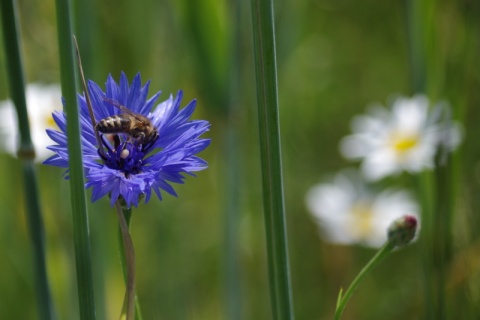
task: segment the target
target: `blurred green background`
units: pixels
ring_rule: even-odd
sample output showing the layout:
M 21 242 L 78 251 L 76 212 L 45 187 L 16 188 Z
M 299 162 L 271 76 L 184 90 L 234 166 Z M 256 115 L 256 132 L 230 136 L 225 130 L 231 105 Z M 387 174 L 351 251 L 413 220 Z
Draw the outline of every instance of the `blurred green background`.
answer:
M 151 94 L 161 89 L 163 100 L 180 89 L 184 90 L 183 106 L 196 97 L 198 101 L 195 118 L 211 121 L 211 146 L 199 155 L 209 162 L 209 168 L 175 188 L 179 197 L 164 196 L 163 202 L 155 198 L 133 211 L 132 233 L 137 259 L 137 288 L 144 319 L 271 319 L 263 220 L 250 5 L 249 1 L 188 0 L 94 1 L 73 2 L 76 34 L 79 42 L 86 77 L 103 85 L 109 72 L 117 80 L 122 70 L 131 78 L 140 71 L 143 81 L 151 80 Z M 391 94 L 412 94 L 410 76 L 405 1 L 283 0 L 275 2 L 280 114 L 289 251 L 296 319 L 332 319 L 339 287 L 346 287 L 375 251 L 361 247 L 332 245 L 322 241 L 304 203 L 305 192 L 315 183 L 349 164 L 338 152 L 338 141 L 348 133 L 352 116 L 363 112 L 371 101 L 385 102 Z M 457 200 L 453 229 L 455 254 L 448 269 L 447 289 L 448 311 L 459 319 L 480 319 L 480 146 L 477 138 L 480 134 L 480 73 L 478 67 L 480 31 L 480 4 L 475 0 L 425 1 L 425 28 L 427 67 L 427 92 L 432 99 L 447 98 L 465 129 L 466 139 L 454 158 Z M 37 319 L 31 249 L 25 221 L 20 163 L 9 155 L 0 154 L 0 251 L 3 257 L 0 269 L 0 319 Z M 62 177 L 62 169 L 38 165 L 41 202 L 45 221 L 48 270 L 58 319 L 79 319 L 68 183 Z M 423 319 L 422 268 L 418 243 L 391 256 L 358 290 L 344 312 L 344 319 Z M 116 215 L 105 198 L 89 206 L 97 319 L 118 319 L 124 291 L 118 252 Z M 54 1 L 18 1 L 27 82 L 59 83 L 59 65 Z M 9 96 L 3 47 L 0 43 L 0 100 Z M 399 183 L 409 187 L 410 178 L 402 175 Z

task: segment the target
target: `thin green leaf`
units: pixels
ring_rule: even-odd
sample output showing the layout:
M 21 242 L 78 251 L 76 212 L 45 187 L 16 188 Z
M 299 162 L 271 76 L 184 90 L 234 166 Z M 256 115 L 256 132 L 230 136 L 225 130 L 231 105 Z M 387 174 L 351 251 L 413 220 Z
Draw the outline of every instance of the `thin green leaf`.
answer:
M 284 205 L 279 124 L 277 89 L 276 59 L 272 1 L 252 0 L 252 10 L 255 56 L 260 140 L 265 223 L 266 230 L 269 273 L 273 319 L 293 319 L 292 300 L 287 247 L 287 236 Z
M 62 94 L 65 101 L 65 107 L 67 115 L 67 129 L 69 156 L 69 169 L 73 223 L 75 253 L 80 315 L 82 319 L 95 319 L 94 297 L 91 260 L 88 219 L 86 204 L 84 177 L 80 134 L 79 115 L 76 97 L 76 90 L 74 54 L 72 41 L 70 1 L 66 0 L 56 0 L 59 48 L 61 73 Z
M 343 288 L 340 288 L 339 293 L 337 299 L 336 308 L 338 308 L 340 304 L 342 297 L 343 292 Z
M 23 163 L 23 173 L 25 193 L 25 198 L 27 209 L 27 219 L 34 257 L 34 269 L 36 280 L 36 290 L 39 312 L 39 318 L 43 320 L 55 319 L 55 317 L 51 299 L 51 295 L 47 277 L 45 255 L 44 226 L 40 206 L 37 178 L 33 162 L 35 155 L 34 148 L 31 139 L 25 95 L 22 60 L 18 33 L 17 18 L 17 12 L 15 4 L 12 0 L 1 0 L 0 5 L 2 20 L 2 26 L 8 73 L 10 85 L 11 96 L 15 106 L 18 119 L 18 131 L 20 134 L 20 147 L 17 154 Z

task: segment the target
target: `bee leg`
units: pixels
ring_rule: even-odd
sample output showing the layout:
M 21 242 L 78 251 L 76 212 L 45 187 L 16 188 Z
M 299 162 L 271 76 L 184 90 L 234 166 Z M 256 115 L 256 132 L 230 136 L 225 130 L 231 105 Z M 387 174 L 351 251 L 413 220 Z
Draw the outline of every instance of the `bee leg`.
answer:
M 107 148 L 108 151 L 112 151 L 112 149 L 110 147 L 110 142 L 109 144 L 108 139 L 107 137 L 106 139 L 104 134 L 100 134 L 100 135 L 102 142 L 103 146 L 106 148 Z
M 118 135 L 119 134 L 115 134 L 113 137 L 114 146 L 114 150 L 116 150 L 119 148 L 121 141 L 120 143 L 120 139 Z
M 100 157 L 101 157 L 104 162 L 107 162 L 108 160 L 108 158 L 102 153 L 100 149 L 98 149 L 97 152 Z
M 150 147 L 152 147 L 154 143 L 156 140 L 157 139 L 152 139 L 141 147 L 142 152 L 146 152 L 145 151 L 150 149 Z
M 110 156 L 113 151 L 111 148 L 109 143 L 107 142 L 105 136 L 104 138 L 104 134 L 100 134 L 100 136 L 103 146 L 107 149 L 108 153 Z M 97 151 L 100 156 L 104 161 L 108 161 L 108 159 L 105 155 L 103 148 L 104 147 L 100 148 Z M 116 134 L 115 136 L 117 136 Z
M 154 136 L 150 138 L 148 142 L 144 145 L 142 147 L 142 151 L 145 152 L 149 150 L 152 147 L 159 137 L 159 135 L 157 131 L 156 131 Z
M 142 132 L 135 132 L 134 137 L 135 135 L 134 141 L 135 139 L 134 145 L 138 147 L 142 144 L 145 139 L 145 134 Z

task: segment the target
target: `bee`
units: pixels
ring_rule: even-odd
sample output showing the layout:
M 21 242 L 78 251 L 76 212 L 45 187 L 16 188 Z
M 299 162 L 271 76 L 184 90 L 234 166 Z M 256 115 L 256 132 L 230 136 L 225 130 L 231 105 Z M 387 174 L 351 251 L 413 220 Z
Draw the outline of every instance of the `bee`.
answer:
M 134 112 L 119 103 L 119 102 L 109 98 L 104 97 L 103 100 L 121 110 L 123 113 L 105 118 L 99 121 L 96 125 L 96 131 L 103 133 L 124 133 L 137 140 L 139 144 L 141 144 L 143 149 L 150 147 L 159 137 L 158 131 L 148 118 L 140 114 Z

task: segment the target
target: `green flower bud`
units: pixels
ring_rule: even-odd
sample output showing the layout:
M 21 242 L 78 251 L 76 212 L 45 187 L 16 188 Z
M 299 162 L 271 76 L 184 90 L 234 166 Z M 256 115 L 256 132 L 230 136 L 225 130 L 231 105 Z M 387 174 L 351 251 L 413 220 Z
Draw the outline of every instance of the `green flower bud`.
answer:
M 411 242 L 415 235 L 417 227 L 417 217 L 410 215 L 406 215 L 398 219 L 393 222 L 388 229 L 388 241 L 396 246 L 404 246 Z

